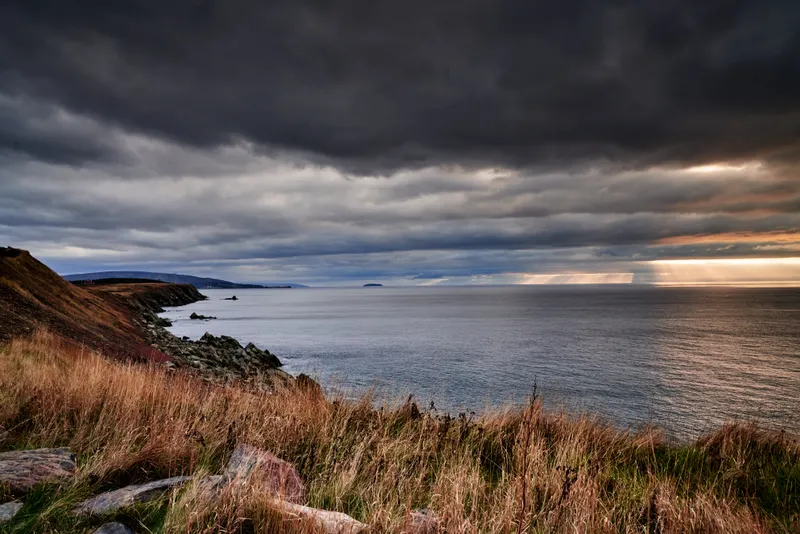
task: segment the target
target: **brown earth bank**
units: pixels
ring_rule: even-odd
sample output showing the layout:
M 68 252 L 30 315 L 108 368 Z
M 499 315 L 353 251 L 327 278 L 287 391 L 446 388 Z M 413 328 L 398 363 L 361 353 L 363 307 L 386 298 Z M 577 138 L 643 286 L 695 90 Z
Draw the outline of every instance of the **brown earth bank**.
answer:
M 250 344 L 243 348 L 235 339 L 207 334 L 197 342 L 177 338 L 164 328 L 169 322 L 156 316 L 166 306 L 180 306 L 206 299 L 193 285 L 141 280 L 79 285 L 70 283 L 32 256 L 28 251 L 0 246 L 0 345 L 20 336 L 28 336 L 38 329 L 45 329 L 71 342 L 119 359 L 148 362 L 167 362 L 171 367 L 191 370 L 202 375 L 206 380 L 219 383 L 241 380 L 259 387 L 271 388 L 291 380 L 291 376 L 277 369 L 282 365 L 277 357 Z
M 166 360 L 170 359 L 152 351 L 146 341 L 146 329 L 144 319 L 138 314 L 153 303 L 153 291 L 143 287 L 144 295 L 139 297 L 130 292 L 96 292 L 72 285 L 24 250 L 2 247 L 0 251 L 0 342 L 7 342 L 16 337 L 30 334 L 38 328 L 45 328 L 66 339 L 116 357 L 139 360 Z M 189 288 L 177 290 L 182 294 L 188 295 Z

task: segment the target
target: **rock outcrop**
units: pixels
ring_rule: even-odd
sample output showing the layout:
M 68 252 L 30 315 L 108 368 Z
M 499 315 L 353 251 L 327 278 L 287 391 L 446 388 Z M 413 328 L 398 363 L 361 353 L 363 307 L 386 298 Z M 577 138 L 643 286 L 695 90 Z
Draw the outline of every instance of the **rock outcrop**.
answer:
M 254 482 L 272 494 L 283 500 L 298 504 L 305 503 L 306 488 L 293 465 L 264 450 L 247 445 L 238 445 L 231 457 L 226 472 L 227 476 L 233 481 L 239 483 L 246 482 L 250 483 Z
M 152 323 L 147 327 L 152 346 L 170 356 L 175 367 L 190 369 L 198 372 L 204 378 L 215 383 L 227 383 L 236 380 L 263 390 L 268 390 L 288 386 L 293 380 L 291 376 L 279 369 L 282 365 L 279 359 L 268 351 L 260 349 L 251 343 L 243 347 L 236 339 L 226 336 L 215 336 L 209 333 L 204 334 L 197 342 L 178 338 L 162 327 Z
M 294 466 L 269 452 L 246 444 L 241 444 L 236 447 L 223 474 L 209 476 L 197 480 L 198 489 L 209 498 L 209 504 L 213 505 L 221 490 L 226 487 L 234 489 L 246 485 L 253 485 L 273 498 L 270 506 L 287 520 L 295 519 L 311 522 L 321 531 L 331 534 L 355 534 L 366 530 L 367 526 L 344 513 L 313 508 L 305 506 L 306 488 Z M 75 471 L 75 455 L 67 449 L 38 449 L 29 451 L 14 451 L 0 454 L 0 471 L 5 477 L 0 479 L 3 484 L 11 484 L 12 489 L 29 489 L 38 482 L 55 481 L 73 475 Z M 168 491 L 179 487 L 193 480 L 192 476 L 179 476 L 166 479 L 128 486 L 97 495 L 75 506 L 74 513 L 79 516 L 101 516 L 115 513 L 137 504 L 155 500 Z M 14 501 L 0 505 L 0 523 L 11 520 L 23 506 L 22 502 Z M 107 523 L 96 530 L 93 534 L 132 534 L 132 530 L 120 523 Z M 420 512 L 420 516 L 427 525 L 429 516 Z M 426 530 L 415 530 L 412 532 L 429 532 Z
M 148 312 L 153 313 L 159 313 L 164 311 L 163 307 L 181 306 L 208 299 L 207 297 L 198 291 L 194 286 L 187 284 L 174 284 L 160 282 L 124 284 L 108 284 L 85 287 L 90 292 L 119 300 L 124 306 L 140 314 Z
M 295 377 L 295 387 L 299 390 L 304 392 L 310 397 L 320 399 L 324 399 L 324 394 L 322 388 L 319 383 L 304 373 L 301 373 Z
M 17 514 L 22 507 L 24 503 L 17 501 L 12 501 L 4 504 L 0 504 L 0 524 L 1 524 L 10 520 Z
M 366 530 L 368 526 L 343 513 L 313 508 L 304 505 L 306 493 L 305 486 L 293 465 L 264 450 L 245 444 L 239 444 L 233 453 L 225 472 L 231 484 L 256 484 L 276 497 L 271 506 L 287 520 L 298 519 L 312 522 L 321 531 L 331 534 L 355 534 Z
M 136 485 L 128 486 L 101 494 L 78 505 L 74 511 L 79 515 L 102 515 L 109 514 L 136 504 L 151 501 L 161 496 L 168 490 L 186 483 L 193 477 L 180 476 Z
M 0 453 L 0 486 L 7 486 L 13 494 L 18 494 L 26 493 L 36 484 L 55 481 L 73 476 L 76 470 L 76 457 L 73 452 L 65 448 L 43 449 L 13 451 Z

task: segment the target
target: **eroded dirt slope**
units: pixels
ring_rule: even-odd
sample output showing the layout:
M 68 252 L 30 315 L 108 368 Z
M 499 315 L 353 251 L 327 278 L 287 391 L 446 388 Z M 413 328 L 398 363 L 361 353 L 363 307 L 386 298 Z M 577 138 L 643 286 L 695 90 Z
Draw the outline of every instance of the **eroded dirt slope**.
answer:
M 128 358 L 165 360 L 170 358 L 148 346 L 142 314 L 158 310 L 163 305 L 184 304 L 204 298 L 193 286 L 160 283 L 122 284 L 82 287 L 71 284 L 23 249 L 0 247 L 0 344 L 15 337 L 28 335 L 38 328 L 43 327 L 65 338 L 112 355 Z

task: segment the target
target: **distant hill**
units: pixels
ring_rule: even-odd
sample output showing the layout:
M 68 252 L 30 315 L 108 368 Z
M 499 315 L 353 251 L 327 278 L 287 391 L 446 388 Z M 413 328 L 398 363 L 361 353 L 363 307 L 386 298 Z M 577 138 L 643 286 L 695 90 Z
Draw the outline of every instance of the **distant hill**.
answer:
M 296 287 L 308 287 L 301 284 L 293 284 L 293 283 L 270 285 L 248 284 L 242 284 L 218 279 L 198 277 L 189 275 L 134 271 L 106 271 L 102 272 L 85 273 L 65 275 L 64 278 L 69 281 L 116 279 L 143 279 L 182 284 L 190 284 L 199 289 L 236 289 L 259 288 Z

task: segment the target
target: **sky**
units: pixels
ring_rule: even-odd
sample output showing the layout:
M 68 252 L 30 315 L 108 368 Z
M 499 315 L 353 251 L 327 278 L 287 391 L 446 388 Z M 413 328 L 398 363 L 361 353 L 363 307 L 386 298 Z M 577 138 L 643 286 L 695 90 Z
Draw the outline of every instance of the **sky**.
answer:
M 401 285 L 520 283 L 800 283 L 800 4 L 795 0 L 512 1 L 508 0 L 352 0 L 336 2 L 238 0 L 102 1 L 8 0 L 0 4 L 0 244 L 23 247 L 61 273 L 130 269 L 187 273 L 241 281 L 349 285 L 375 281 Z

